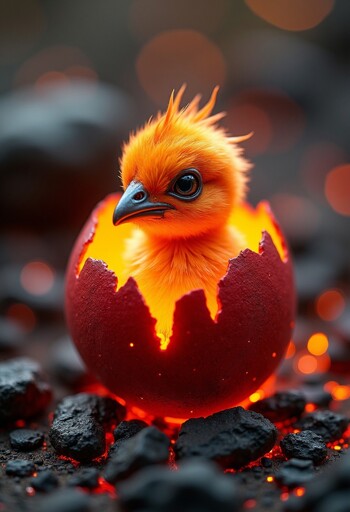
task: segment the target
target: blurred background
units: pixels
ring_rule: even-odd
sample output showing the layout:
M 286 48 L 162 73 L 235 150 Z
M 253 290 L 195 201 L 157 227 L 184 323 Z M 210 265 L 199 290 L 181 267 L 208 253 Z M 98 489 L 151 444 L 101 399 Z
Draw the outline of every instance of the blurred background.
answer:
M 298 354 L 293 360 L 294 370 L 304 375 L 336 368 L 345 375 L 350 367 L 350 316 L 348 311 L 350 228 L 349 222 L 350 210 L 350 2 L 339 0 L 176 0 L 74 0 L 6 0 L 1 2 L 0 33 L 0 358 L 14 352 L 34 354 L 64 380 L 77 378 L 83 372 L 67 338 L 63 313 L 64 270 L 74 240 L 95 204 L 107 194 L 119 189 L 118 164 L 122 144 L 129 132 L 165 106 L 171 90 L 187 83 L 185 102 L 200 92 L 206 100 L 215 84 L 221 85 L 217 110 L 225 110 L 227 115 L 223 122 L 233 136 L 254 131 L 254 136 L 243 144 L 246 155 L 253 163 L 249 200 L 254 204 L 263 199 L 269 200 L 288 237 L 294 256 L 299 299 L 299 318 L 289 355 Z M 342 399 L 350 397 L 350 388 L 342 386 Z

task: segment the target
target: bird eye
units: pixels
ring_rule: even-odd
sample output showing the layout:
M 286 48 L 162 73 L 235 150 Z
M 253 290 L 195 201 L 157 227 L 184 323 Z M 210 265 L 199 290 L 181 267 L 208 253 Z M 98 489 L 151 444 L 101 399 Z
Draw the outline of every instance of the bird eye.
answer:
M 202 182 L 200 173 L 196 169 L 186 171 L 182 172 L 181 175 L 176 178 L 171 189 L 170 193 L 182 199 L 193 199 L 197 197 L 201 192 Z

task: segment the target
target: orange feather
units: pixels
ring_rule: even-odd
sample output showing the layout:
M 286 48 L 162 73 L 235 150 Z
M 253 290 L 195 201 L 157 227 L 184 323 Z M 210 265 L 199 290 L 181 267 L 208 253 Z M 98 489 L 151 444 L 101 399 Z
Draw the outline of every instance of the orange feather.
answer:
M 184 85 L 175 96 L 172 91 L 166 112 L 145 124 L 136 134 L 132 134 L 124 147 L 121 162 L 121 178 L 125 189 L 132 180 L 141 182 L 147 190 L 152 201 L 168 202 L 175 208 L 166 212 L 162 220 L 149 217 L 138 217 L 134 221 L 138 227 L 128 241 L 125 256 L 127 274 L 135 278 L 142 293 L 146 297 L 152 314 L 157 320 L 157 330 L 167 339 L 171 333 L 172 317 L 176 301 L 184 294 L 194 289 L 205 289 L 208 307 L 214 318 L 217 312 L 217 283 L 226 271 L 229 259 L 237 255 L 245 245 L 241 235 L 228 226 L 228 220 L 236 204 L 243 200 L 246 192 L 247 172 L 250 166 L 242 156 L 242 151 L 236 144 L 246 137 L 229 137 L 217 123 L 225 113 L 211 115 L 215 105 L 218 87 L 214 88 L 210 99 L 199 111 L 198 106 L 200 99 L 198 95 L 184 108 L 180 110 L 180 103 L 185 89 Z M 167 194 L 169 185 L 182 170 L 194 168 L 200 172 L 203 182 L 203 192 L 193 201 L 183 201 Z

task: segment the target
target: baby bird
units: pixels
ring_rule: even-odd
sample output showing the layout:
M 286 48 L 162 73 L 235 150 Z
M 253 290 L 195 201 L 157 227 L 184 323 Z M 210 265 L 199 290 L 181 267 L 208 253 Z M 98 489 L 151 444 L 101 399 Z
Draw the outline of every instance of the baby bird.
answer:
M 165 348 L 171 333 L 172 319 L 176 301 L 185 294 L 196 289 L 204 289 L 208 308 L 214 319 L 218 309 L 217 296 L 217 282 L 225 275 L 229 259 L 237 255 L 244 246 L 242 236 L 229 225 L 229 218 L 236 204 L 244 199 L 249 165 L 241 155 L 241 149 L 235 145 L 248 137 L 230 137 L 216 123 L 226 114 L 222 113 L 211 115 L 215 105 L 218 87 L 214 88 L 208 103 L 199 109 L 200 96 L 196 96 L 188 105 L 180 110 L 180 104 L 185 88 L 183 85 L 175 97 L 172 93 L 165 113 L 152 120 L 130 137 L 124 147 L 120 163 L 122 183 L 125 191 L 114 211 L 113 221 L 116 226 L 129 221 L 137 226 L 128 240 L 125 256 L 126 274 L 134 277 L 150 308 L 151 313 L 157 320 L 157 331 Z

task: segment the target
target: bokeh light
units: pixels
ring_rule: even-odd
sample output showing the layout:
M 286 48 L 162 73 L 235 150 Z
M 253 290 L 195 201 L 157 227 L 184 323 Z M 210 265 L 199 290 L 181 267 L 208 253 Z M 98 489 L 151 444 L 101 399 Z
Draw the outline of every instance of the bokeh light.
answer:
M 46 24 L 44 13 L 38 0 L 27 0 L 24 2 L 21 0 L 12 0 L 7 2 L 1 2 L 0 31 L 0 64 L 9 64 L 26 54 L 31 47 L 33 47 L 45 30 Z
M 329 15 L 333 8 L 335 0 L 245 0 L 248 7 L 258 16 L 264 20 L 284 30 L 299 31 L 310 29 L 316 26 L 324 20 Z
M 325 179 L 329 170 L 343 163 L 346 159 L 346 153 L 343 149 L 332 142 L 324 140 L 310 145 L 305 151 L 300 166 L 300 175 L 303 182 L 309 191 L 313 196 L 324 197 L 324 185 Z
M 140 83 L 149 96 L 158 104 L 164 106 L 169 98 L 171 90 L 180 88 L 183 83 L 188 83 L 187 96 L 190 100 L 198 92 L 208 96 L 215 85 L 224 85 L 226 75 L 226 64 L 221 51 L 218 46 L 202 34 L 193 30 L 173 30 L 158 35 L 142 47 L 136 62 L 137 75 Z
M 212 33 L 218 29 L 224 18 L 229 6 L 229 0 L 217 0 L 214 2 L 210 0 L 178 0 L 175 2 L 164 2 L 164 0 L 135 0 L 131 3 L 130 10 L 130 29 L 137 40 L 143 40 L 151 38 L 156 34 L 164 31 L 182 28 L 191 29 L 206 33 Z
M 42 50 L 26 60 L 18 70 L 15 77 L 15 86 L 17 87 L 25 85 L 38 83 L 42 85 L 46 82 L 54 82 L 56 80 L 60 83 L 71 78 L 83 78 L 96 81 L 97 75 L 90 61 L 86 56 L 79 48 L 61 45 L 49 47 Z
M 343 294 L 340 290 L 336 289 L 331 289 L 325 291 L 318 296 L 316 300 L 316 312 L 320 318 L 326 321 L 332 321 L 337 319 L 343 312 L 345 308 L 345 299 Z
M 302 351 L 295 357 L 293 366 L 295 371 L 305 375 L 309 375 L 315 373 L 322 373 L 328 371 L 330 364 L 330 357 L 326 352 L 318 356 L 313 355 L 306 351 Z
M 350 164 L 345 164 L 332 169 L 327 175 L 325 183 L 325 195 L 331 207 L 338 213 L 345 216 L 350 216 Z
M 308 351 L 312 354 L 317 356 L 322 355 L 327 351 L 329 344 L 327 336 L 323 333 L 319 332 L 311 335 L 308 341 L 307 345 Z
M 52 288 L 54 284 L 55 276 L 53 269 L 46 263 L 41 261 L 34 261 L 26 264 L 21 271 L 20 280 L 23 288 L 30 294 L 38 296 L 47 294 Z
M 228 110 L 227 122 L 231 133 L 236 134 L 242 134 L 254 132 L 253 136 L 243 144 L 250 155 L 255 155 L 267 152 L 277 153 L 284 152 L 291 149 L 296 143 L 302 134 L 304 126 L 304 116 L 300 106 L 286 94 L 279 90 L 255 89 L 248 89 L 243 91 L 238 95 L 233 98 Z
M 12 303 L 7 309 L 6 313 L 6 317 L 10 320 L 18 324 L 24 331 L 28 332 L 32 331 L 35 327 L 37 322 L 36 316 L 34 312 L 28 305 L 21 303 Z

